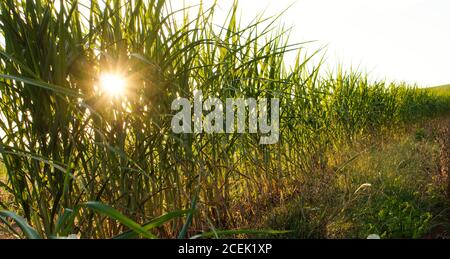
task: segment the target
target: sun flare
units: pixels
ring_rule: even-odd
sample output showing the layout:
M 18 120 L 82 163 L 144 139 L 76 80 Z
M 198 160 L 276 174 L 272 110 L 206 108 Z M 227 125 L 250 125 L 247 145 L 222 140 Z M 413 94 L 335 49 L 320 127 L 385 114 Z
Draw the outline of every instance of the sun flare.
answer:
M 117 97 L 121 95 L 125 92 L 126 81 L 123 76 L 117 74 L 107 73 L 100 76 L 100 84 L 103 90 L 108 94 Z

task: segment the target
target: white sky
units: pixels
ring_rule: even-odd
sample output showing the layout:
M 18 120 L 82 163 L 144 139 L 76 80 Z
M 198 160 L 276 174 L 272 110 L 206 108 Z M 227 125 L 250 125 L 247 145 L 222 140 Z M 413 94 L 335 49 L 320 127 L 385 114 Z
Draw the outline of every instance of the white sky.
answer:
M 309 47 L 311 52 L 321 46 L 327 45 L 326 65 L 332 68 L 339 63 L 343 63 L 346 68 L 353 66 L 370 73 L 373 79 L 386 79 L 390 81 L 405 81 L 411 83 L 417 83 L 422 86 L 432 86 L 450 83 L 450 0 L 444 0 L 240 0 L 243 21 L 249 21 L 257 14 L 264 10 L 267 15 L 277 14 L 293 3 L 294 4 L 280 20 L 287 26 L 293 25 L 292 42 L 316 40 L 317 42 Z M 224 12 L 234 0 L 219 0 L 218 2 Z M 187 5 L 198 4 L 201 0 L 186 0 Z M 204 0 L 206 4 L 213 0 Z

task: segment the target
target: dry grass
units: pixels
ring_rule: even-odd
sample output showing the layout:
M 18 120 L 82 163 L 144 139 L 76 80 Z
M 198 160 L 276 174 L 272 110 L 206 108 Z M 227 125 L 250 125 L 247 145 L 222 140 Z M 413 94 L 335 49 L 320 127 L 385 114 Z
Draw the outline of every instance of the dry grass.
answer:
M 378 234 L 384 238 L 414 238 L 429 237 L 431 232 L 439 228 L 439 237 L 444 238 L 450 229 L 447 214 L 449 207 L 446 201 L 447 175 L 442 175 L 442 137 L 449 137 L 442 132 L 450 127 L 448 123 L 450 118 L 438 118 L 422 123 L 361 141 L 333 153 L 330 167 L 335 169 L 335 177 L 327 188 L 322 188 L 321 194 L 311 201 L 301 194 L 290 202 L 275 209 L 266 220 L 268 226 L 280 229 L 292 229 L 297 230 L 288 237 L 315 238 L 364 238 L 371 234 Z M 327 190 L 332 195 L 326 195 L 323 190 Z M 433 237 L 438 237 L 436 233 Z

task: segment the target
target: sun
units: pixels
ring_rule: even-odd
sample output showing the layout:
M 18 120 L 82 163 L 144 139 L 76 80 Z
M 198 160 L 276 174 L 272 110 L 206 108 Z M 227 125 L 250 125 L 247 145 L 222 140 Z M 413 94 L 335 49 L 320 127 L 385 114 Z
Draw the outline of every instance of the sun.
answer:
M 124 94 L 126 85 L 126 81 L 124 77 L 118 74 L 109 73 L 105 73 L 100 76 L 100 85 L 105 92 L 110 95 L 116 97 L 118 97 Z

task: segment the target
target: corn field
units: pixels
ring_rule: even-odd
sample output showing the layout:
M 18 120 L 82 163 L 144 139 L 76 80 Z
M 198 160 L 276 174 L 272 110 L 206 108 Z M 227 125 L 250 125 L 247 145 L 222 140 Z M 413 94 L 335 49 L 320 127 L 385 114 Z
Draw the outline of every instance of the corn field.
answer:
M 416 121 L 450 110 L 449 102 L 416 87 L 400 83 L 371 82 L 364 73 L 339 71 L 323 74 L 320 63 L 313 66 L 311 60 L 322 52 L 307 54 L 303 44 L 292 44 L 289 40 L 289 31 L 277 25 L 282 16 L 270 18 L 257 17 L 251 24 L 242 25 L 237 14 L 237 2 L 230 10 L 223 24 L 213 23 L 216 7 L 199 6 L 195 15 L 187 8 L 175 11 L 166 0 L 123 0 L 87 1 L 3 0 L 0 4 L 0 120 L 0 158 L 6 170 L 6 176 L 0 185 L 13 199 L 0 201 L 1 209 L 16 211 L 43 237 L 73 233 L 86 238 L 109 238 L 123 233 L 128 227 L 82 206 L 72 215 L 74 224 L 62 227 L 58 221 L 79 205 L 93 200 L 108 205 L 139 224 L 144 224 L 168 213 L 179 212 L 180 216 L 151 230 L 152 236 L 165 237 L 190 236 L 213 229 L 233 229 L 248 225 L 269 202 L 277 202 L 283 198 L 324 184 L 333 173 L 328 166 L 329 152 L 364 135 L 372 135 L 412 121 Z M 174 134 L 171 129 L 171 101 L 180 96 L 192 99 L 194 90 L 200 90 L 206 95 L 221 98 L 280 98 L 280 141 L 273 145 L 259 145 L 260 134 Z M 121 74 L 126 80 L 126 90 L 121 96 L 112 96 L 100 88 L 100 79 L 103 73 Z M 289 65 L 286 60 L 288 55 L 295 55 L 295 62 Z

